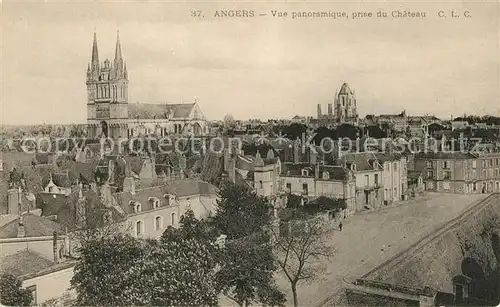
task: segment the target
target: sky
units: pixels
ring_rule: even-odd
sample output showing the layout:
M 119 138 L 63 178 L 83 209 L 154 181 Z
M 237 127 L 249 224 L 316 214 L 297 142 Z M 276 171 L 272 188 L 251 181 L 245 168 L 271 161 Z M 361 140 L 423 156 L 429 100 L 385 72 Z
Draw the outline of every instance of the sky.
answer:
M 86 123 L 86 70 L 91 58 L 93 32 L 97 33 L 100 60 L 113 59 L 117 32 L 119 28 L 123 56 L 129 72 L 129 103 L 178 103 L 196 100 L 205 116 L 211 120 L 222 119 L 227 113 L 238 119 L 261 118 L 290 118 L 297 114 L 315 117 L 317 104 L 321 103 L 324 111 L 344 81 L 355 91 L 359 115 L 399 113 L 403 110 L 414 115 L 433 114 L 442 118 L 471 114 L 500 116 L 499 71 L 499 5 L 498 1 L 469 3 L 460 1 L 434 2 L 376 2 L 257 2 L 111 2 L 15 2 L 3 1 L 1 17 L 1 124 Z M 379 10 L 425 12 L 426 19 L 367 18 L 363 19 L 290 19 L 291 12 L 306 11 L 359 12 L 363 11 L 375 14 Z M 218 18 L 213 16 L 216 10 L 250 10 L 268 15 L 251 18 Z M 271 17 L 271 10 L 287 11 L 288 18 Z M 201 10 L 204 17 L 190 17 L 191 10 Z M 451 10 L 461 14 L 460 18 L 451 18 Z M 444 11 L 448 18 L 438 18 L 438 11 Z M 470 11 L 470 19 L 463 16 L 464 11 Z

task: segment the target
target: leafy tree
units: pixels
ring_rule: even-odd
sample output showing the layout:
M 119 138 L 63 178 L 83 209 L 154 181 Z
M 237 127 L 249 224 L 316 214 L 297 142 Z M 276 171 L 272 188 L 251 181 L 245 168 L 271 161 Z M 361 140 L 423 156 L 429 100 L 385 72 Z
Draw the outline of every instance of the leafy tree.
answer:
M 221 256 L 222 261 L 220 270 L 217 275 L 218 283 L 223 293 L 241 306 L 247 306 L 253 304 L 280 306 L 285 302 L 285 296 L 278 289 L 272 276 L 277 269 L 269 235 L 265 230 L 271 228 L 271 221 L 272 205 L 264 198 L 258 196 L 250 190 L 230 182 L 226 182 L 221 185 L 219 193 L 220 197 L 216 214 L 213 221 L 214 226 L 227 236 L 228 242 Z
M 217 210 L 213 220 L 215 227 L 225 234 L 229 240 L 242 238 L 262 230 L 264 226 L 269 226 L 271 222 L 273 206 L 264 198 L 257 196 L 254 192 L 243 186 L 237 185 L 227 180 L 221 185 L 218 193 L 220 198 L 217 201 Z
M 96 235 L 83 240 L 79 249 L 80 257 L 71 284 L 77 292 L 77 305 L 118 306 L 132 305 L 141 306 L 151 305 L 156 306 L 216 306 L 218 302 L 218 288 L 215 280 L 217 252 L 214 235 L 206 228 L 206 224 L 195 219 L 192 211 L 188 211 L 185 216 L 180 217 L 180 229 L 168 228 L 159 241 L 150 239 L 138 239 L 122 234 L 106 234 L 102 236 Z
M 287 197 L 287 201 L 286 208 L 296 209 L 301 207 L 302 202 L 302 198 L 301 196 L 289 193 L 288 193 Z
M 297 285 L 302 281 L 311 281 L 315 279 L 321 270 L 319 266 L 314 263 L 315 260 L 333 255 L 333 249 L 326 243 L 326 227 L 319 218 L 308 218 L 304 218 L 291 221 L 293 228 L 299 228 L 298 231 L 292 231 L 293 235 L 287 236 L 281 236 L 276 232 L 273 231 L 276 250 L 278 255 L 277 257 L 278 263 L 289 281 L 293 295 L 293 301 L 295 307 L 299 306 L 297 291 Z
M 2 274 L 0 277 L 0 301 L 2 305 L 9 306 L 30 306 L 33 300 L 32 294 L 26 289 L 22 289 L 22 283 L 19 279 L 14 276 L 10 274 Z
M 106 305 L 114 306 L 121 305 L 146 305 L 149 301 L 143 292 L 142 280 L 137 280 L 137 275 L 134 270 L 145 257 L 148 253 L 148 245 L 128 235 L 118 234 L 110 236 L 94 237 L 81 241 L 81 246 L 77 249 L 80 255 L 80 259 L 74 269 L 74 275 L 71 281 L 71 285 L 76 289 L 77 295 L 76 303 L 83 306 Z
M 145 267 L 151 268 L 142 273 L 151 273 L 151 279 L 152 290 L 151 305 L 162 306 L 218 306 L 218 289 L 215 278 L 218 250 L 215 244 L 216 235 L 205 222 L 195 219 L 194 214 L 190 209 L 180 220 L 180 228 L 169 227 L 162 236 L 159 245 L 145 263 Z
M 280 129 L 281 135 L 291 140 L 302 139 L 303 135 L 305 135 L 308 129 L 307 125 L 298 123 L 293 123 L 288 126 L 285 126 Z

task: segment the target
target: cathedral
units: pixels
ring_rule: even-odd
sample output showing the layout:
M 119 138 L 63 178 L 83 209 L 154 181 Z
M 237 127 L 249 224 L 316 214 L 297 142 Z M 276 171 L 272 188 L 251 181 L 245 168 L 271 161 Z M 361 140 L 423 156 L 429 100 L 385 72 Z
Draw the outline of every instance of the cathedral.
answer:
M 335 94 L 333 103 L 328 103 L 328 114 L 322 114 L 321 104 L 317 104 L 317 116 L 318 120 L 338 124 L 348 123 L 354 125 L 358 124 L 359 117 L 357 111 L 356 100 L 354 91 L 352 91 L 347 83 L 343 83 L 339 91 Z
M 115 54 L 113 62 L 107 59 L 102 64 L 99 60 L 98 46 L 96 33 L 94 33 L 91 61 L 88 66 L 86 78 L 87 92 L 87 138 L 93 138 L 108 137 L 113 139 L 143 136 L 153 136 L 160 137 L 168 135 L 201 135 L 208 134 L 208 125 L 196 101 L 192 103 L 172 104 L 157 104 L 129 103 L 128 91 L 129 77 L 126 64 L 122 56 L 119 34 L 117 36 Z
M 337 123 L 347 123 L 356 125 L 358 122 L 358 116 L 356 104 L 356 100 L 354 91 L 352 91 L 347 83 L 343 83 L 340 90 L 334 98 L 335 116 Z

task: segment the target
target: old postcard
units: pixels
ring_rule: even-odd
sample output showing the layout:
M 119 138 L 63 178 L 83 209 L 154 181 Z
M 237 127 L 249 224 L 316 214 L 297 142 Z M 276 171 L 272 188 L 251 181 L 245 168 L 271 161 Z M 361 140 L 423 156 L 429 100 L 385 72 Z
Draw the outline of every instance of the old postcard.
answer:
M 5 1 L 1 2 L 0 223 L 0 301 L 5 306 L 495 306 L 500 302 L 500 5 L 499 1 L 314 1 L 228 1 L 194 2 L 172 1 L 48 1 Z

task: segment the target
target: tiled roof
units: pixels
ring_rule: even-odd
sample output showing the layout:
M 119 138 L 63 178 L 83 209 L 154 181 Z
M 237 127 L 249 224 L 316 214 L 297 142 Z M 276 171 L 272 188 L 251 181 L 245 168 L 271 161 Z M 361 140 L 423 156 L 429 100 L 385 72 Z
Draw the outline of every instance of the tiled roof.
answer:
M 302 176 L 302 170 L 305 169 L 309 171 L 309 175 L 306 177 L 314 177 L 315 173 L 314 166 L 313 166 L 308 163 L 292 164 L 294 163 L 286 163 L 282 164 L 282 176 Z
M 133 211 L 130 205 L 131 201 L 139 202 L 142 207 L 142 211 L 151 210 L 153 205 L 150 200 L 151 196 L 160 200 L 160 205 L 163 206 L 167 204 L 167 200 L 163 196 L 166 194 L 172 194 L 178 197 L 182 197 L 200 195 L 215 195 L 217 192 L 216 187 L 209 183 L 203 181 L 197 180 L 183 179 L 185 180 L 176 180 L 160 186 L 145 188 L 136 190 L 134 195 L 128 192 L 121 192 L 113 194 L 114 197 L 123 210 L 128 213 L 132 213 Z
M 474 159 L 477 157 L 476 156 L 470 153 L 454 152 L 431 152 L 427 153 L 418 153 L 415 155 L 415 159 L 448 159 L 452 160 L 457 159 Z
M 128 104 L 128 117 L 131 119 L 137 118 L 144 119 L 154 119 L 152 118 L 164 119 L 168 118 L 170 114 L 174 118 L 187 118 L 190 114 L 196 103 L 182 104 L 145 104 L 137 103 L 135 104 Z
M 0 262 L 0 272 L 3 274 L 11 274 L 17 277 L 29 274 L 33 274 L 39 272 L 48 268 L 55 264 L 54 262 L 44 257 L 39 254 L 32 251 L 27 250 L 23 250 L 16 253 L 8 255 L 2 258 Z
M 124 158 L 127 164 L 129 164 L 132 171 L 137 174 L 140 174 L 141 171 L 144 163 L 144 159 L 142 157 L 136 156 L 125 156 Z
M 321 165 L 319 166 L 320 178 L 318 179 L 322 179 L 321 174 L 326 171 L 328 172 L 330 180 L 344 180 L 347 178 L 348 170 L 344 168 L 339 166 Z
M 23 215 L 23 223 L 25 230 L 25 237 L 52 236 L 54 231 L 61 232 L 62 230 L 61 225 L 44 217 L 42 217 L 31 214 L 27 214 Z M 15 220 L 14 220 L 0 228 L 0 238 L 13 238 L 17 237 L 18 231 L 19 221 L 19 217 Z
M 212 154 L 206 154 L 202 163 L 201 178 L 206 181 L 211 182 L 220 178 L 224 169 L 224 164 L 223 159 L 224 159 L 222 155 Z
M 357 153 L 350 153 L 343 155 L 341 159 L 344 161 L 348 164 L 350 164 L 355 163 L 356 167 L 356 171 L 361 171 L 372 170 L 374 169 L 374 165 L 373 163 L 376 158 L 375 154 L 371 152 L 361 152 Z
M 382 163 L 385 162 L 401 160 L 401 155 L 396 154 L 384 153 L 375 153 L 376 158 Z

